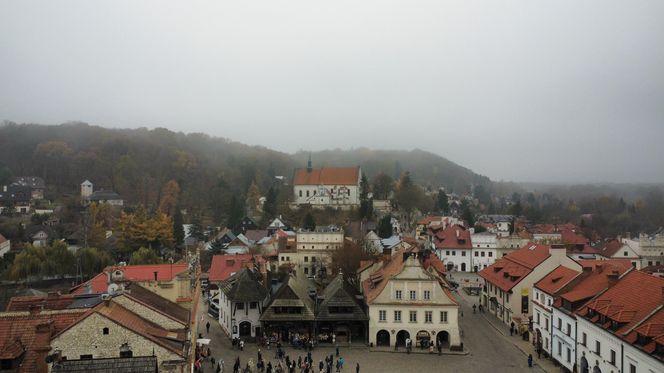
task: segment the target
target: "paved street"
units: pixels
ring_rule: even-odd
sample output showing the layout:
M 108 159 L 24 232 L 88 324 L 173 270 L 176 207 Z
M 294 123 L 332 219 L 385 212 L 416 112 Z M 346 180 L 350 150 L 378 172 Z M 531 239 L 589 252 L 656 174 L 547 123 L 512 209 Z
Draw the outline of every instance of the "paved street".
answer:
M 413 370 L 425 370 L 433 372 L 544 372 L 537 366 L 528 369 L 526 355 L 520 350 L 505 336 L 499 332 L 481 314 L 472 314 L 472 304 L 477 302 L 477 297 L 471 297 L 464 294 L 459 296 L 464 316 L 461 320 L 461 326 L 464 333 L 464 346 L 470 353 L 466 355 L 446 355 L 412 354 L 408 355 L 404 352 L 369 352 L 368 348 L 357 346 L 352 348 L 340 347 L 341 353 L 346 362 L 344 368 L 344 372 L 355 372 L 355 364 L 360 362 L 360 372 L 409 372 Z M 207 307 L 202 305 L 199 309 L 199 320 L 202 314 L 206 321 L 199 323 L 199 332 L 206 338 L 205 323 L 209 319 L 212 326 L 208 338 L 212 338 L 211 349 L 216 360 L 221 356 L 226 364 L 225 372 L 230 372 L 235 358 L 239 355 L 243 367 L 249 358 L 256 360 L 257 348 L 252 344 L 247 344 L 242 352 L 232 349 L 230 341 L 216 321 L 210 319 L 206 313 Z M 314 350 L 312 356 L 316 366 L 324 356 L 335 353 L 333 347 L 322 347 Z M 305 351 L 285 348 L 286 354 L 293 358 L 306 355 Z M 263 357 L 275 362 L 273 351 L 262 351 Z M 204 364 L 205 373 L 214 372 L 209 361 Z

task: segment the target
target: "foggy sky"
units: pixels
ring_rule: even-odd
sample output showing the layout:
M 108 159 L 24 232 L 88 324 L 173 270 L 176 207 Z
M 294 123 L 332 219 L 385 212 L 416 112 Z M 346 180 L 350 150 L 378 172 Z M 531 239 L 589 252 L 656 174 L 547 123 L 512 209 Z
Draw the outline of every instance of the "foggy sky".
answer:
M 165 127 L 176 131 L 201 132 L 285 151 L 359 147 L 398 149 L 418 148 L 434 152 L 495 180 L 581 182 L 664 182 L 664 0 L 541 1 L 448 0 L 428 1 L 153 1 L 1 1 L 0 6 L 0 119 L 48 124 L 77 120 L 107 127 Z

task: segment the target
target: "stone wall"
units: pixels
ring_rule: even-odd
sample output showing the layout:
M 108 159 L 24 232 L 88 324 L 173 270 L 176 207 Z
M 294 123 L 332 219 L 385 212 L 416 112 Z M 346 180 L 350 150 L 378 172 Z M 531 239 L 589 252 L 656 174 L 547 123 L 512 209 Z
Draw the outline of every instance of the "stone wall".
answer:
M 171 330 L 176 329 L 182 329 L 186 327 L 186 325 L 172 319 L 148 307 L 125 296 L 114 297 L 113 301 L 116 302 L 129 310 L 147 320 L 149 320 L 165 329 Z

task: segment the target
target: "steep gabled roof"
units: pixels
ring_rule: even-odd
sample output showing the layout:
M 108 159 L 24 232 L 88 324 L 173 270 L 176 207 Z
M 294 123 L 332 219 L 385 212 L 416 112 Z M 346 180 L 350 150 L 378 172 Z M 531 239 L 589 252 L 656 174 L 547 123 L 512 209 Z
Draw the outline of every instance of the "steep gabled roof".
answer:
M 536 283 L 535 282 L 534 287 L 550 295 L 554 295 L 573 279 L 581 272 L 560 265 Z
M 619 327 L 611 329 L 609 322 L 599 326 L 621 338 L 625 338 L 630 331 L 648 316 L 662 306 L 663 298 L 664 278 L 655 277 L 637 270 L 632 270 L 617 281 L 617 283 L 589 302 L 575 313 L 583 317 L 590 317 L 594 323 L 600 314 L 609 320 L 619 322 Z
M 143 287 L 138 284 L 132 283 L 124 287 L 128 292 L 121 293 L 124 295 L 156 311 L 185 325 L 187 325 L 191 320 L 191 311 Z
M 97 294 L 90 295 L 58 294 L 50 294 L 43 296 L 16 296 L 11 298 L 6 308 L 6 312 L 30 311 L 30 309 L 49 310 L 56 310 L 80 308 L 91 308 L 101 302 L 101 297 Z
M 307 168 L 296 169 L 293 184 L 296 185 L 356 185 L 359 183 L 360 175 L 360 167 L 351 167 L 349 168 L 324 168 L 308 170 Z
M 322 296 L 322 301 L 318 308 L 317 320 L 369 320 L 357 297 L 361 295 L 345 282 L 340 272 L 324 290 Z M 352 308 L 352 312 L 348 313 L 330 313 L 331 307 L 339 307 Z
M 521 248 L 503 257 L 498 259 L 491 265 L 478 273 L 481 277 L 504 291 L 508 291 L 511 289 L 532 272 L 532 270 L 542 263 L 550 256 L 550 245 L 544 245 L 529 243 Z
M 81 322 L 93 314 L 97 314 L 114 322 L 120 326 L 139 335 L 184 358 L 185 356 L 187 333 L 185 329 L 174 331 L 164 329 L 160 326 L 148 320 L 144 319 L 117 303 L 110 300 L 104 302 L 89 310 L 79 318 L 76 322 L 59 332 L 56 336 L 62 335 L 73 326 Z
M 22 365 L 17 372 L 24 373 L 47 372 L 45 359 L 50 348 L 50 339 L 57 333 L 73 324 L 86 311 L 78 310 L 71 310 L 44 311 L 39 313 L 21 312 L 14 312 L 0 313 L 0 359 L 14 359 L 23 355 Z
M 268 295 L 268 290 L 260 283 L 261 279 L 260 275 L 254 271 L 247 268 L 242 268 L 240 271 L 234 274 L 220 285 L 220 290 L 223 291 L 230 300 L 236 302 L 261 302 L 265 300 Z
M 315 317 L 315 313 L 314 301 L 309 295 L 309 289 L 315 289 L 315 285 L 311 281 L 306 278 L 298 278 L 290 276 L 286 283 L 283 284 L 271 298 L 269 303 L 260 318 L 261 321 L 313 321 Z M 280 313 L 275 313 L 275 307 L 298 307 L 302 309 L 302 312 L 298 314 Z
M 472 247 L 470 232 L 465 227 L 455 224 L 447 227 L 443 230 L 439 230 L 434 236 L 434 241 L 436 248 L 445 250 L 450 249 L 471 249 Z

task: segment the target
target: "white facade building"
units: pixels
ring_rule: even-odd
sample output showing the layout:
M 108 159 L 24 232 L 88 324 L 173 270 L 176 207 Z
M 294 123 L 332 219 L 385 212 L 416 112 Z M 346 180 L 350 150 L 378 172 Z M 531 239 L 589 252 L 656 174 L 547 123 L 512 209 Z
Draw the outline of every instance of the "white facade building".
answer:
M 322 208 L 327 207 L 332 207 L 346 209 L 359 206 L 360 202 L 360 192 L 361 170 L 359 167 L 346 168 L 328 168 L 312 169 L 310 160 L 307 169 L 296 169 L 293 183 L 294 191 L 294 205 L 309 205 Z
M 226 334 L 231 338 L 245 338 L 262 336 L 261 325 L 259 320 L 263 310 L 263 304 L 268 296 L 268 291 L 259 281 L 260 275 L 246 268 L 243 268 L 227 280 L 220 284 L 220 291 L 218 296 L 219 308 L 219 323 Z
M 301 231 L 297 232 L 295 249 L 281 252 L 279 254 L 279 266 L 285 264 L 289 264 L 293 265 L 298 275 L 310 276 L 314 275 L 323 268 L 330 274 L 331 255 L 337 250 L 342 248 L 344 244 L 344 231 L 335 227 L 317 227 L 315 231 Z
M 495 233 L 487 232 L 482 232 L 480 233 L 475 233 L 471 234 L 472 252 L 472 259 L 471 265 L 474 272 L 484 269 L 494 263 L 497 256 L 496 246 L 497 248 L 497 237 Z

